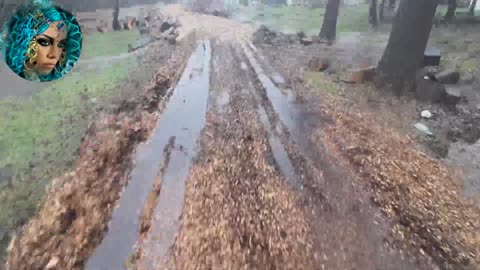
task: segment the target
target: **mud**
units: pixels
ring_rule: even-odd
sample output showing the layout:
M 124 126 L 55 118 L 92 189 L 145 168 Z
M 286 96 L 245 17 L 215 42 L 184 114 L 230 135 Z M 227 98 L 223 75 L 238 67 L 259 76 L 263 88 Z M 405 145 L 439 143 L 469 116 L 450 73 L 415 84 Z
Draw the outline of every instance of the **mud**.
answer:
M 159 122 L 160 133 L 154 135 L 153 140 L 158 140 L 164 136 L 175 135 L 175 144 L 162 181 L 162 189 L 158 199 L 158 205 L 155 209 L 152 218 L 152 226 L 142 244 L 142 262 L 147 264 L 140 269 L 152 267 L 156 260 L 166 259 L 168 248 L 173 244 L 175 235 L 178 230 L 178 221 L 183 207 L 185 184 L 190 168 L 192 159 L 196 156 L 196 141 L 203 126 L 207 105 L 207 98 L 209 86 L 210 64 L 211 49 L 209 41 L 199 42 L 197 49 L 191 57 L 186 70 L 177 87 L 165 114 Z

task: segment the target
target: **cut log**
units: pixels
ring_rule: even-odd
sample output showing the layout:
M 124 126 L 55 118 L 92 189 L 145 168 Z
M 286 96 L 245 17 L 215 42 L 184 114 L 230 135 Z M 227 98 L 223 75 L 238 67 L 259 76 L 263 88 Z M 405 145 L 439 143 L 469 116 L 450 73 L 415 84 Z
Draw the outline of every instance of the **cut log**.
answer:
M 353 83 L 361 83 L 374 80 L 376 68 L 372 66 L 369 67 L 361 68 L 352 70 L 349 77 L 348 82 Z

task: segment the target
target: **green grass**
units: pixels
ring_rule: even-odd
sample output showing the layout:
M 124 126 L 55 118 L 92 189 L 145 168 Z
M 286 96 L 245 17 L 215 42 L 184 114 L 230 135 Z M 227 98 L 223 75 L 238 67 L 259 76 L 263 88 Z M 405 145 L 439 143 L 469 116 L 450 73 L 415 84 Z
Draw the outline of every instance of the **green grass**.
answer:
M 129 31 L 110 32 L 104 33 L 96 32 L 86 35 L 83 42 L 84 45 L 81 57 L 83 59 L 90 59 L 99 56 L 112 56 L 121 54 L 127 52 L 129 43 L 134 43 L 140 36 L 138 31 L 133 30 Z
M 0 169 L 7 166 L 12 168 L 15 175 L 11 186 L 0 182 L 0 228 L 13 229 L 26 222 L 34 213 L 38 204 L 45 194 L 45 188 L 51 179 L 60 175 L 71 168 L 76 158 L 76 151 L 94 113 L 94 103 L 104 103 L 118 95 L 119 84 L 127 77 L 130 69 L 135 67 L 135 61 L 132 56 L 118 61 L 113 64 L 94 70 L 81 69 L 81 65 L 75 70 L 64 78 L 46 85 L 33 96 L 0 100 Z M 88 57 L 116 55 L 126 51 L 127 42 L 135 42 L 136 36 L 130 32 L 116 32 L 118 33 L 94 34 L 85 37 L 83 58 Z M 0 244 L 0 265 L 4 249 L 5 239 Z
M 267 7 L 262 10 L 240 10 L 243 16 L 249 21 L 259 24 L 263 24 L 275 30 L 290 33 L 294 33 L 299 31 L 303 31 L 309 35 L 319 34 L 325 11 L 325 8 L 312 8 L 297 6 L 283 6 L 281 7 Z M 351 7 L 340 7 L 337 29 L 338 33 L 347 32 L 360 32 L 368 30 L 368 5 L 364 4 Z

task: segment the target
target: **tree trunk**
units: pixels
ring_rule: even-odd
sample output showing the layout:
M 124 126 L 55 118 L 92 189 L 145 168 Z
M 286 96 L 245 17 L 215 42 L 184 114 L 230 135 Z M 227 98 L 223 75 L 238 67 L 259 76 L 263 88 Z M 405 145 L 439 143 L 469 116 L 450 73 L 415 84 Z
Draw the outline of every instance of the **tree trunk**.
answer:
M 390 86 L 397 94 L 401 94 L 406 90 L 410 90 L 414 86 L 416 73 L 418 69 L 422 67 L 423 63 L 424 54 L 432 26 L 432 22 L 438 4 L 437 0 L 402 0 L 397 14 L 394 18 L 391 34 L 383 55 L 379 63 L 377 70 L 376 83 L 377 87 L 383 87 Z
M 326 7 L 326 12 L 324 16 L 322 27 L 320 33 L 320 38 L 325 39 L 331 41 L 335 40 L 336 36 L 336 29 L 340 0 L 328 0 Z
M 457 1 L 455 0 L 448 0 L 448 8 L 446 13 L 444 17 L 445 21 L 449 21 L 453 19 L 455 15 L 455 13 L 457 6 Z
M 404 0 L 395 0 L 394 3 L 395 7 L 394 5 L 394 9 L 393 13 L 395 17 L 398 12 L 401 4 L 401 2 Z
M 477 1 L 478 0 L 472 0 L 470 4 L 469 10 L 469 14 L 470 16 L 474 16 L 475 14 L 475 9 Z
M 385 20 L 384 19 L 385 2 L 385 0 L 381 0 L 380 4 L 379 19 L 381 21 Z
M 122 29 L 121 24 L 120 26 L 119 20 L 120 4 L 120 0 L 115 0 L 115 3 L 113 15 L 113 29 L 114 31 L 118 31 Z
M 369 22 L 373 27 L 377 27 L 378 25 L 377 8 L 377 0 L 370 0 L 369 15 Z

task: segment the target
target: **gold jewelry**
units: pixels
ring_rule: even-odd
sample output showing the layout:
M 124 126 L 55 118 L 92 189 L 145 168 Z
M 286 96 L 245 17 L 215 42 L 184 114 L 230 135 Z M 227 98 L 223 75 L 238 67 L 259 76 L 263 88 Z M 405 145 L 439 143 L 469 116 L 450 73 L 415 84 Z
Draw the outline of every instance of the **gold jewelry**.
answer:
M 38 53 L 38 44 L 36 38 L 37 37 L 33 37 L 31 41 L 30 41 L 25 55 L 28 59 L 28 62 L 31 64 L 36 64 L 36 60 Z

